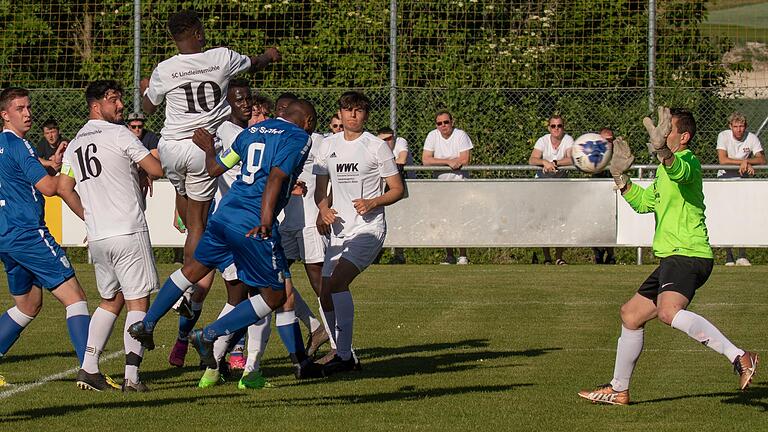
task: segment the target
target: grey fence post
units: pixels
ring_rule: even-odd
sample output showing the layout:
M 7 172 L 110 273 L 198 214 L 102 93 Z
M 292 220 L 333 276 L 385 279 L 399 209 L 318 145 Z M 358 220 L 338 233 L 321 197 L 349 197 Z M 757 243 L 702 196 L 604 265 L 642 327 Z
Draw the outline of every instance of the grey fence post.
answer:
M 648 81 L 648 97 L 649 111 L 653 111 L 655 104 L 655 93 L 656 45 L 656 4 L 655 0 L 648 0 Z
M 134 0 L 134 79 L 134 95 L 133 112 L 137 113 L 141 111 L 141 101 L 142 95 L 140 94 L 141 66 L 140 58 L 141 38 L 141 0 Z
M 397 124 L 397 0 L 390 0 L 390 126 L 393 131 L 393 142 L 396 141 L 398 135 Z
M 642 256 L 642 252 L 643 248 L 638 246 L 637 251 L 637 256 L 636 261 L 637 259 L 637 265 L 642 265 L 643 263 Z M 643 173 L 643 168 L 639 168 L 638 171 L 638 179 L 642 179 Z

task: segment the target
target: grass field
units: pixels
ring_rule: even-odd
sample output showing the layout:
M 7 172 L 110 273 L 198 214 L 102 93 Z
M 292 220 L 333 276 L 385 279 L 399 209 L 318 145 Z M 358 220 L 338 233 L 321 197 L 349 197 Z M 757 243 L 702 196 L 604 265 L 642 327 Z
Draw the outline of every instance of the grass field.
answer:
M 710 9 L 706 22 L 702 24 L 702 33 L 707 36 L 727 37 L 737 46 L 742 46 L 749 42 L 768 43 L 768 2 L 757 3 L 749 1 L 726 1 L 717 3 L 716 10 Z
M 654 322 L 648 326 L 644 353 L 639 362 L 632 388 L 633 405 L 626 407 L 595 406 L 577 398 L 576 390 L 610 381 L 618 329 L 618 309 L 653 268 L 648 266 L 431 266 L 373 266 L 360 277 L 353 289 L 356 307 L 355 343 L 363 364 L 362 372 L 328 380 L 295 382 L 275 331 L 262 370 L 277 388 L 244 392 L 231 383 L 204 391 L 195 387 L 199 374 L 194 351 L 188 357 L 189 368 L 169 368 L 166 360 L 175 335 L 176 316 L 165 317 L 155 332 L 159 347 L 146 355 L 142 378 L 154 390 L 148 394 L 95 393 L 76 390 L 73 373 L 60 374 L 76 366 L 64 325 L 62 307 L 46 294 L 44 310 L 0 364 L 0 372 L 13 384 L 0 390 L 0 431 L 115 430 L 125 431 L 298 430 L 378 431 L 557 430 L 666 431 L 765 430 L 768 395 L 765 374 L 759 372 L 750 391 L 741 393 L 727 360 L 672 329 Z M 768 266 L 729 269 L 719 265 L 707 285 L 699 292 L 691 309 L 705 315 L 738 344 L 768 354 L 767 331 L 764 318 L 768 312 Z M 122 378 L 122 339 L 116 330 L 104 355 L 111 358 L 102 364 L 103 372 Z M 223 303 L 223 290 L 218 285 L 205 307 L 204 321 L 211 321 Z M 79 276 L 89 291 L 91 312 L 97 304 L 91 267 L 79 266 Z M 298 277 L 298 285 L 309 298 L 305 278 Z M 170 265 L 159 268 L 163 278 L 174 268 Z M 6 294 L 0 300 L 3 310 L 11 304 Z

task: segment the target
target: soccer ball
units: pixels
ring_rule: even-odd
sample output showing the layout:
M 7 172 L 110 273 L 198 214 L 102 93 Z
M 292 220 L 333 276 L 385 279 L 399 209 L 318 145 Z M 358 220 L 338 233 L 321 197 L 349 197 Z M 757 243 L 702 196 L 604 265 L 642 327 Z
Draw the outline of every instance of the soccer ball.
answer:
M 592 174 L 603 171 L 608 165 L 611 159 L 612 153 L 612 144 L 607 141 L 600 135 L 596 133 L 589 133 L 579 136 L 572 148 L 572 157 L 573 163 L 581 172 Z

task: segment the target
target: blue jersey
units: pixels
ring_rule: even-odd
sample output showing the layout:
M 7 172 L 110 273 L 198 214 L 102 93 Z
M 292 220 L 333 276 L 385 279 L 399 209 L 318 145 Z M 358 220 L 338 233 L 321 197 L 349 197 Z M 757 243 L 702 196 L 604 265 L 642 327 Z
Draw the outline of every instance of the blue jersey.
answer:
M 35 151 L 28 141 L 19 137 L 11 131 L 5 130 L 0 135 L 0 250 L 11 250 L 14 238 L 21 232 L 44 227 L 44 199 L 42 194 L 33 186 L 48 174 L 38 159 Z
M 271 169 L 276 167 L 290 176 L 290 180 L 283 183 L 274 211 L 276 216 L 287 204 L 293 184 L 300 173 L 307 157 L 311 141 L 306 131 L 294 124 L 281 119 L 268 119 L 248 128 L 239 134 L 231 148 L 219 155 L 216 160 L 227 169 L 242 161 L 241 172 L 213 217 L 219 222 L 225 223 L 232 228 L 249 230 L 260 224 L 262 197 Z

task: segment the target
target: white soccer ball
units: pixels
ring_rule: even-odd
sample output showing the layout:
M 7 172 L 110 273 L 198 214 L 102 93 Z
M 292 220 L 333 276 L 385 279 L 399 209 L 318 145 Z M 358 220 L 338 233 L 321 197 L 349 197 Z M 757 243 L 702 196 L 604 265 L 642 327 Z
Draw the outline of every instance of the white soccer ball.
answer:
M 588 133 L 578 137 L 572 148 L 572 157 L 573 163 L 581 172 L 592 174 L 600 172 L 606 168 L 610 162 L 612 154 L 613 146 L 600 135 L 596 133 Z

